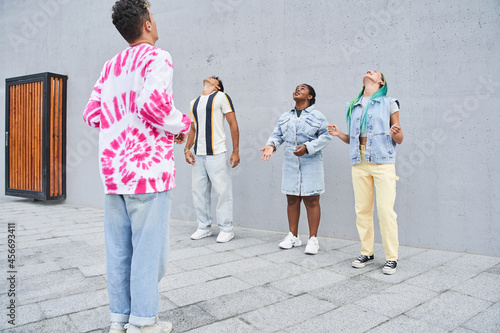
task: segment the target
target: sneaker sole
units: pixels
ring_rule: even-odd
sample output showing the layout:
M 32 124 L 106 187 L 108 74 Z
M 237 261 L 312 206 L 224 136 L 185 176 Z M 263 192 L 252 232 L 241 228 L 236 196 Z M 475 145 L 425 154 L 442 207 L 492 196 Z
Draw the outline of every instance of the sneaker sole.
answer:
M 213 234 L 214 233 L 210 232 L 209 233 L 200 237 L 191 237 L 192 240 L 198 240 L 208 237 L 212 236 Z
M 353 261 L 352 266 L 352 267 L 357 268 L 364 268 L 366 265 L 373 264 L 373 260 L 369 261 L 368 261 L 364 263 L 354 263 Z
M 219 243 L 226 243 L 233 239 L 234 238 L 234 234 L 232 237 L 226 240 L 221 240 L 217 239 L 216 242 Z
M 383 269 L 383 273 L 386 275 L 392 275 L 396 273 L 396 269 L 387 270 Z
M 290 249 L 294 247 L 298 247 L 302 245 L 302 242 L 297 242 L 299 243 L 294 243 L 293 245 L 289 247 L 285 247 L 280 245 L 278 246 L 282 249 L 286 249 L 284 250 Z
M 305 251 L 305 254 L 312 255 L 314 255 L 318 253 L 318 251 Z

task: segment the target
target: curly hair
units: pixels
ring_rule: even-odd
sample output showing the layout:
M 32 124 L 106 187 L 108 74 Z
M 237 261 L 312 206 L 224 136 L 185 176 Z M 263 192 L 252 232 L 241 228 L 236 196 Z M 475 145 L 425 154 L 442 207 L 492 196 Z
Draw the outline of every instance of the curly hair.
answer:
M 131 43 L 137 40 L 142 34 L 142 26 L 145 21 L 149 21 L 151 20 L 148 8 L 150 7 L 150 3 L 145 0 L 120 0 L 115 2 L 114 6 L 112 8 L 112 21 L 115 26 L 124 39 L 128 42 Z

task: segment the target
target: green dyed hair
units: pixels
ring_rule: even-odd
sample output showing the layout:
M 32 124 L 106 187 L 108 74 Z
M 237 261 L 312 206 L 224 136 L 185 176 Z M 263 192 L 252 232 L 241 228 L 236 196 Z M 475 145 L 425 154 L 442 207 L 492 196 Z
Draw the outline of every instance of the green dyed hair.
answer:
M 364 85 L 362 89 L 355 99 L 353 99 L 350 103 L 346 113 L 346 120 L 348 129 L 350 135 L 351 118 L 352 112 L 354 106 L 363 95 L 365 88 Z M 387 87 L 387 83 L 383 74 L 381 73 L 382 78 L 382 82 L 385 84 L 382 86 L 371 96 L 370 101 L 378 97 L 386 96 L 388 88 Z M 361 132 L 365 132 L 367 124 L 367 110 L 370 104 L 369 102 L 362 114 L 361 123 Z

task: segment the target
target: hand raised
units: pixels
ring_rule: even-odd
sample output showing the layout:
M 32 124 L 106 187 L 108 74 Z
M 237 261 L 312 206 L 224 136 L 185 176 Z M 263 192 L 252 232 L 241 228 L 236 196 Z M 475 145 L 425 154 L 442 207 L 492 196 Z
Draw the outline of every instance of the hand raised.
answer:
M 273 156 L 274 148 L 273 146 L 269 145 L 262 147 L 260 151 L 264 152 L 263 153 L 261 159 L 262 157 L 262 160 L 266 161 L 270 160 L 268 159 Z

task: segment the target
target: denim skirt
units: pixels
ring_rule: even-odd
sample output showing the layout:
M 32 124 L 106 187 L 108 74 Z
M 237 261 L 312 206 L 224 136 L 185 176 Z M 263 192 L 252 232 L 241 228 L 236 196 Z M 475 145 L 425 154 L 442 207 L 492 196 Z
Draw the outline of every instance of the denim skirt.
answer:
M 320 151 L 313 155 L 305 154 L 300 157 L 294 156 L 295 145 L 291 145 L 285 144 L 285 148 L 282 172 L 282 192 L 287 195 L 304 196 L 312 196 L 321 194 L 325 192 L 324 179 L 324 173 L 322 152 Z

